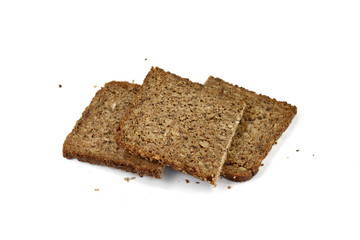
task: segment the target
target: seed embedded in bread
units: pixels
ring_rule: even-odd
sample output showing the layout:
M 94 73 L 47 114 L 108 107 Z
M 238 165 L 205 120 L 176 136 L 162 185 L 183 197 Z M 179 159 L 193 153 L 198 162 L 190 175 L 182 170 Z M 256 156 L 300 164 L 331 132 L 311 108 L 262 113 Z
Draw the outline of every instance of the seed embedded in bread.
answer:
M 222 96 L 207 89 L 202 85 L 183 78 L 158 68 L 152 68 L 146 77 L 143 84 L 134 100 L 134 105 L 121 121 L 118 136 L 118 143 L 133 153 L 157 162 L 170 166 L 174 169 L 185 172 L 215 185 L 225 160 L 227 152 L 245 106 L 243 102 Z
M 96 93 L 90 104 L 85 110 L 72 131 L 67 137 L 63 146 L 63 156 L 70 159 L 75 158 L 81 161 L 95 164 L 99 164 L 121 169 L 130 172 L 137 173 L 141 176 L 145 175 L 157 178 L 161 178 L 163 167 L 161 164 L 155 163 L 134 155 L 129 154 L 126 150 L 118 146 L 115 140 L 116 129 L 126 109 L 131 105 L 133 97 L 138 93 L 140 86 L 124 82 L 117 82 L 113 81 L 108 83 Z
M 237 181 L 245 181 L 251 179 L 258 171 L 262 161 L 266 156 L 283 132 L 286 130 L 297 111 L 297 108 L 285 102 L 281 102 L 263 95 L 253 92 L 241 87 L 235 86 L 220 79 L 210 76 L 206 82 L 205 87 L 223 94 L 237 99 L 237 101 L 244 101 L 247 105 L 228 153 L 227 159 L 222 170 L 222 176 L 230 180 Z

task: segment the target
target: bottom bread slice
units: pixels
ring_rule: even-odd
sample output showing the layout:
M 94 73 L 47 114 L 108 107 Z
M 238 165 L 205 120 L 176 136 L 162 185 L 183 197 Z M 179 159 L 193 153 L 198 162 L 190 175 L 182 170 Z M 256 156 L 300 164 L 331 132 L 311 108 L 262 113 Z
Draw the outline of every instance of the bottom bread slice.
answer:
M 130 154 L 124 149 L 116 144 L 115 137 L 116 129 L 127 108 L 132 104 L 132 100 L 139 90 L 140 86 L 126 82 L 117 82 L 113 81 L 106 84 L 103 88 L 98 91 L 88 107 L 84 111 L 81 118 L 77 122 L 71 133 L 67 137 L 63 145 L 63 157 L 70 159 L 75 158 L 81 161 L 95 164 L 99 164 L 121 169 L 130 172 L 136 173 L 141 176 L 145 175 L 157 178 L 161 178 L 164 167 L 157 163 L 151 162 L 138 156 Z
M 206 87 L 224 94 L 236 98 L 240 102 L 244 101 L 246 105 L 244 113 L 232 142 L 231 146 L 228 152 L 227 159 L 223 167 L 221 175 L 226 178 L 233 181 L 246 181 L 252 178 L 258 171 L 262 161 L 267 155 L 276 141 L 287 128 L 297 112 L 297 108 L 285 102 L 281 102 L 263 95 L 260 95 L 241 87 L 235 86 L 220 79 L 216 78 L 210 76 L 205 84 Z

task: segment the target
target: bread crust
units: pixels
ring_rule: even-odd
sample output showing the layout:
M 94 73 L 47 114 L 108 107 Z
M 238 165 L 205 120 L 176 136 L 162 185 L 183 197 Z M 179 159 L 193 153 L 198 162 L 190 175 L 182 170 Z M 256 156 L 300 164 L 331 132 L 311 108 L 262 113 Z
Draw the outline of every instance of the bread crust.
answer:
M 257 174 L 263 160 L 277 140 L 288 127 L 297 112 L 297 108 L 283 101 L 278 101 L 275 99 L 246 89 L 229 83 L 221 79 L 210 76 L 206 82 L 205 86 L 225 95 L 234 97 L 239 101 L 244 101 L 247 105 L 242 119 L 239 124 L 238 131 L 234 138 L 233 143 L 229 150 L 228 158 L 225 163 L 221 175 L 232 181 L 240 182 L 249 180 Z M 245 145 L 250 138 L 249 136 L 252 129 L 251 123 L 259 114 L 261 119 L 266 116 L 257 127 L 256 132 L 262 136 L 254 141 L 250 141 L 250 145 Z M 244 158 L 242 153 L 251 151 L 252 155 Z M 257 110 L 249 110 L 251 107 Z M 270 133 L 268 129 L 272 125 Z M 271 116 L 277 114 L 276 117 Z M 261 112 L 267 113 L 265 115 Z M 246 148 L 246 151 L 242 150 Z
M 133 156 L 123 149 L 118 147 L 114 138 L 114 143 L 105 143 L 106 150 L 101 148 L 97 151 L 92 151 L 90 145 L 85 143 L 90 141 L 87 135 L 91 132 L 99 133 L 95 137 L 95 139 L 101 137 L 100 128 L 106 133 L 115 135 L 116 130 L 118 123 L 116 120 L 112 122 L 105 117 L 104 121 L 93 116 L 97 115 L 106 115 L 106 112 L 110 108 L 107 105 L 107 109 L 104 104 L 108 101 L 107 104 L 113 100 L 114 107 L 121 101 L 125 101 L 132 100 L 132 95 L 135 96 L 140 87 L 139 85 L 126 82 L 121 82 L 113 81 L 108 83 L 96 93 L 89 106 L 86 107 L 81 117 L 76 123 L 73 129 L 66 139 L 63 145 L 63 156 L 68 159 L 76 158 L 80 161 L 95 164 L 103 165 L 123 170 L 129 172 L 137 173 L 141 176 L 150 176 L 156 178 L 161 178 L 163 167 L 162 165 L 150 162 L 137 156 Z M 112 114 L 121 114 L 125 107 L 125 105 L 118 109 L 114 108 Z M 119 97 L 119 93 L 124 94 Z M 96 109 L 99 105 L 101 105 L 99 109 Z M 89 132 L 86 128 L 90 128 Z M 85 136 L 80 135 L 85 133 Z M 101 114 L 103 110 L 105 113 Z
M 122 162 L 118 162 L 111 159 L 109 159 L 102 157 L 86 155 L 81 155 L 73 152 L 69 152 L 67 149 L 63 151 L 63 157 L 67 158 L 68 159 L 77 159 L 80 161 L 89 163 L 97 165 L 102 165 L 106 166 L 123 170 L 127 172 L 137 173 L 140 177 L 146 176 L 155 177 L 153 178 L 161 179 L 163 170 L 162 168 L 156 168 L 152 169 L 148 168 L 141 168 L 138 166 L 133 165 L 135 164 L 129 164 Z

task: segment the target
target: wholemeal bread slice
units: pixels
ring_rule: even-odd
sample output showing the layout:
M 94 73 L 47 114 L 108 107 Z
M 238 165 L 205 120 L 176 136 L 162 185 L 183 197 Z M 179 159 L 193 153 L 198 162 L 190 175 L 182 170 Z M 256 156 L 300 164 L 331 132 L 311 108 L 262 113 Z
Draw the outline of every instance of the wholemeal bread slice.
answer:
M 95 164 L 99 164 L 121 169 L 127 171 L 137 173 L 141 176 L 145 175 L 157 178 L 161 178 L 163 165 L 149 161 L 137 156 L 131 155 L 125 150 L 117 145 L 115 139 L 115 135 L 119 122 L 125 111 L 131 104 L 134 96 L 138 93 L 140 86 L 124 82 L 117 82 L 113 81 L 106 84 L 102 89 L 98 91 L 88 107 L 84 111 L 81 118 L 77 122 L 71 133 L 67 137 L 63 146 L 63 156 L 69 159 L 76 158 L 81 161 Z
M 285 102 L 281 102 L 263 95 L 260 95 L 241 87 L 235 86 L 220 79 L 210 76 L 205 84 L 206 87 L 225 95 L 234 97 L 241 101 L 245 101 L 246 107 L 237 131 L 235 135 L 228 153 L 227 159 L 222 170 L 222 176 L 230 180 L 237 181 L 245 181 L 251 179 L 258 171 L 262 161 L 266 156 L 276 141 L 286 129 L 297 112 L 297 108 Z
M 134 105 L 121 121 L 117 141 L 121 145 L 133 153 L 167 165 L 175 169 L 192 175 L 215 185 L 226 157 L 231 141 L 243 112 L 245 104 L 241 102 L 228 99 L 209 92 L 204 86 L 158 68 L 152 68 L 146 77 L 138 94 L 134 99 Z

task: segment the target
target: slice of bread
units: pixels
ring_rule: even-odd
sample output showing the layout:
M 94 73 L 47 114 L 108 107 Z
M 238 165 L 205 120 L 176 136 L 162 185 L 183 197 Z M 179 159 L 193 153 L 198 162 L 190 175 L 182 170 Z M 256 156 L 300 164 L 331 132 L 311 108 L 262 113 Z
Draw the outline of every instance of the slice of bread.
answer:
M 121 169 L 130 172 L 137 173 L 141 176 L 145 175 L 157 178 L 161 178 L 163 167 L 161 164 L 155 163 L 130 154 L 125 150 L 117 145 L 115 139 L 115 135 L 119 122 L 125 111 L 131 104 L 134 96 L 138 93 L 140 86 L 124 82 L 117 82 L 113 81 L 106 84 L 103 88 L 98 91 L 88 107 L 84 111 L 81 118 L 77 122 L 71 133 L 67 137 L 63 146 L 63 156 L 69 159 L 76 158 L 81 161 L 95 164 L 99 164 Z
M 174 169 L 190 174 L 197 178 L 211 183 L 215 185 L 220 173 L 233 137 L 244 109 L 245 104 L 239 101 L 230 100 L 223 96 L 221 98 L 213 92 L 209 92 L 204 86 L 158 68 L 152 68 L 146 77 L 138 94 L 134 99 L 134 105 L 121 121 L 117 141 L 121 145 L 133 153 L 157 162 L 170 166 Z
M 228 155 L 221 174 L 226 178 L 233 181 L 245 181 L 251 179 L 258 171 L 262 161 L 266 156 L 276 141 L 287 128 L 297 111 L 297 108 L 285 102 L 281 102 L 263 95 L 260 95 L 241 87 L 235 86 L 220 79 L 216 78 L 210 76 L 205 84 L 206 87 L 225 95 L 234 97 L 240 101 L 245 101 L 246 108 L 231 146 L 229 150 Z

